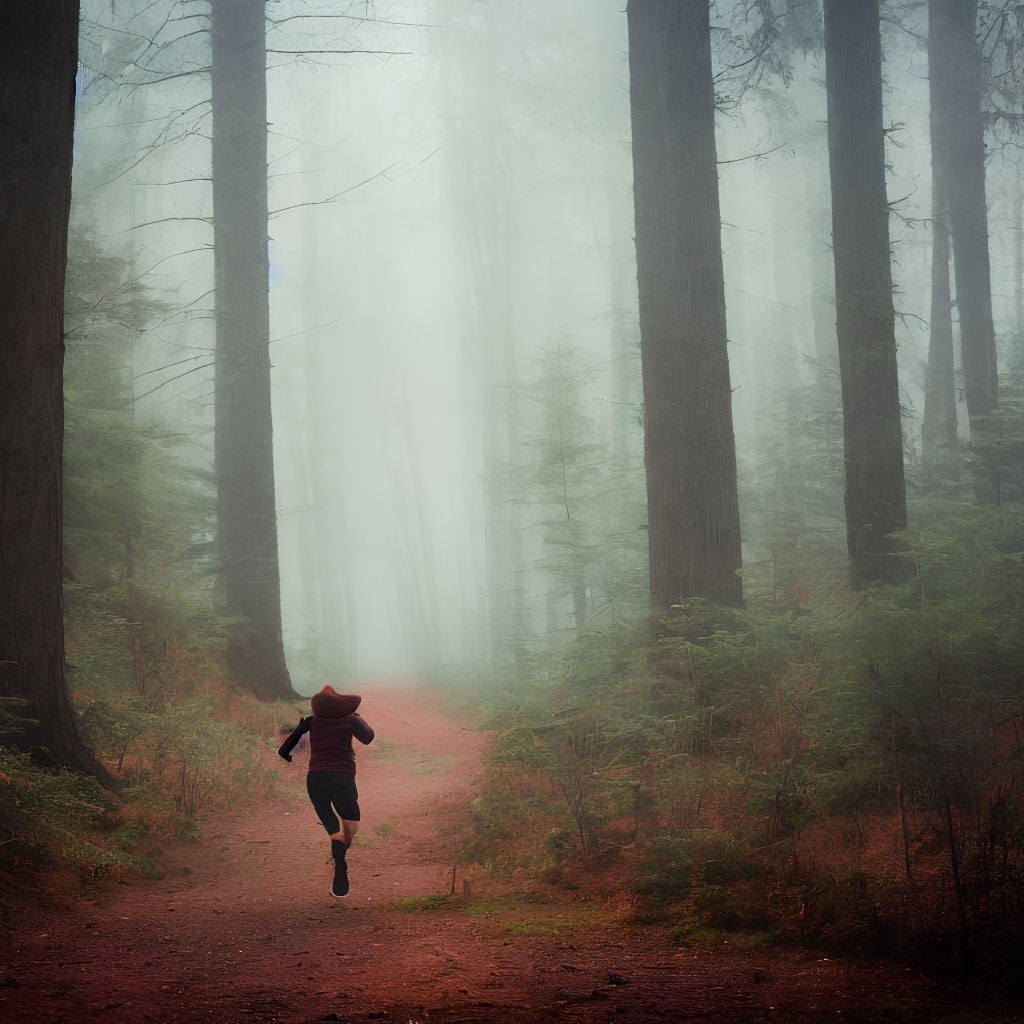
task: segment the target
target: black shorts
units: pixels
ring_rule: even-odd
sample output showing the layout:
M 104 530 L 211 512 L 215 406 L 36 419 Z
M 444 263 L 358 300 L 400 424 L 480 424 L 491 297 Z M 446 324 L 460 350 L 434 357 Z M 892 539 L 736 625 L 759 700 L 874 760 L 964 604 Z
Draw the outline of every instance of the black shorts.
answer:
M 339 818 L 350 821 L 360 821 L 360 813 L 354 772 L 336 771 L 321 771 L 316 770 L 307 772 L 307 791 L 316 813 L 330 836 L 340 831 Z

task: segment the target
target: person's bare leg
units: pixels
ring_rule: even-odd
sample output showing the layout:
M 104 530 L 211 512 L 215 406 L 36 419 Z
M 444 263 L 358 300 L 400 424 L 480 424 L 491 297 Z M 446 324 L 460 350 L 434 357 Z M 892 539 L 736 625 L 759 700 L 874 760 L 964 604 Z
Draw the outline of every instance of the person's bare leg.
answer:
M 332 840 L 336 840 L 343 841 L 347 847 L 350 845 L 359 829 L 360 821 L 349 821 L 344 819 L 341 821 L 342 829 L 328 837 Z

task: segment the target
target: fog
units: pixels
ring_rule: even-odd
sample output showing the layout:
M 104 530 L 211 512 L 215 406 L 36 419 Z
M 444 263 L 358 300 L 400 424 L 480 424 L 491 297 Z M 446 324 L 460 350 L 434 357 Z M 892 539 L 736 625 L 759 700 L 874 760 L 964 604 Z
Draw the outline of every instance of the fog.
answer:
M 270 29 L 271 54 L 268 78 L 274 456 L 285 646 L 293 683 L 304 694 L 328 680 L 470 672 L 510 649 L 510 631 L 523 643 L 576 631 L 581 611 L 539 524 L 549 513 L 511 469 L 528 464 L 542 423 L 535 382 L 544 352 L 571 352 L 585 416 L 635 498 L 620 505 L 602 534 L 642 576 L 644 565 L 643 471 L 626 20 L 620 0 L 408 0 L 394 3 L 348 6 L 345 18 L 303 18 Z M 792 80 L 746 81 L 721 47 L 718 136 L 727 308 L 745 564 L 768 563 L 780 538 L 800 530 L 839 547 L 843 542 L 841 463 L 796 495 L 778 468 L 807 437 L 808 394 L 835 394 L 837 372 L 822 58 L 796 53 Z M 212 279 L 208 83 L 203 75 L 166 78 L 167 69 L 206 67 L 203 37 L 184 38 L 107 80 L 96 72 L 119 37 L 106 30 L 114 4 L 92 3 L 81 57 L 87 66 L 76 131 L 75 210 L 97 218 L 106 246 L 129 255 L 142 281 L 176 310 L 137 338 L 133 360 L 138 415 L 201 439 L 198 463 L 210 457 L 212 427 Z M 910 461 L 917 450 L 928 340 L 930 179 L 927 56 L 909 33 L 887 25 L 884 44 L 892 240 L 904 429 Z M 1004 342 L 1014 313 L 1011 217 L 991 220 L 997 335 Z M 615 591 L 589 579 L 585 615 L 600 629 L 642 602 L 642 583 Z M 998 151 L 989 159 L 991 205 L 997 211 L 1014 166 Z M 118 23 L 154 35 L 167 3 Z M 841 424 L 834 404 L 822 414 L 841 450 Z M 713 22 L 726 37 L 733 8 L 721 3 Z

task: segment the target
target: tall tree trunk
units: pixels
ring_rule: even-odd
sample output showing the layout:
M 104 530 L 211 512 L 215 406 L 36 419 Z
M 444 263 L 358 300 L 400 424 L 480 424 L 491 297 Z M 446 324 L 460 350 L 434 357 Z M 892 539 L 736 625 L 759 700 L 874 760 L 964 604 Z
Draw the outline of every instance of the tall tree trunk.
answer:
M 708 0 L 631 0 L 627 5 L 637 261 L 644 401 L 651 595 L 657 605 L 668 605 L 682 597 L 701 596 L 727 603 L 742 602 L 740 535 L 726 329 Z
M 26 731 L 0 738 L 24 749 L 44 748 L 57 763 L 91 772 L 109 784 L 109 776 L 80 742 L 66 686 L 62 574 L 64 291 L 70 199 L 79 5 L 77 0 L 38 0 L 32 3 L 4 3 L 0 9 L 0 315 L 0 697 L 25 702 L 5 709 L 34 722 Z
M 997 365 L 992 306 L 985 177 L 984 121 L 981 109 L 982 70 L 980 52 L 976 37 L 977 0 L 929 0 L 929 67 L 934 129 L 943 141 L 961 340 L 962 360 L 967 407 L 972 434 L 998 405 Z
M 954 353 L 950 275 L 948 122 L 941 114 L 942 105 L 947 99 L 941 74 L 936 72 L 941 68 L 941 57 L 935 53 L 937 46 L 936 32 L 929 32 L 929 61 L 932 72 L 929 78 L 932 182 L 932 247 L 930 333 L 922 433 L 925 456 L 931 460 L 938 445 L 955 446 L 957 439 L 957 419 L 954 380 Z
M 955 367 L 950 278 L 950 247 L 948 223 L 948 206 L 935 182 L 933 187 L 930 332 L 922 432 L 926 453 L 933 452 L 936 444 L 943 444 L 950 448 L 956 446 L 958 425 L 955 392 Z
M 1010 355 L 1010 369 L 1016 374 L 1020 374 L 1024 369 L 1024 164 L 1019 163 L 1017 169 L 1016 188 L 1011 197 L 1013 208 L 1014 280 L 1014 332 Z
M 824 17 L 829 143 L 838 340 L 844 428 L 845 506 L 851 584 L 857 586 L 868 581 L 898 582 L 905 575 L 900 542 L 890 535 L 906 527 L 906 502 L 893 309 L 884 154 L 880 33 L 878 0 L 824 0 Z
M 269 343 L 269 284 L 267 172 L 266 56 L 264 3 L 257 0 L 211 0 L 213 142 L 212 147 L 216 321 L 215 465 L 218 495 L 218 542 L 228 610 L 240 618 L 229 643 L 229 667 L 239 685 L 264 699 L 294 698 L 283 651 L 273 459 Z

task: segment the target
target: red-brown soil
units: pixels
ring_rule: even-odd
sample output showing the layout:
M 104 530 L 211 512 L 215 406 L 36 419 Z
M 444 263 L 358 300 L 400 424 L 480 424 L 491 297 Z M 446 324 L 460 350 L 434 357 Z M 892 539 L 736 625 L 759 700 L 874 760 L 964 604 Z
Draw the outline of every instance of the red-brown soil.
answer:
M 8 913 L 2 932 L 5 947 L 0 976 L 0 1022 L 244 1022 L 383 1021 L 390 1022 L 675 1021 L 915 1021 L 953 1019 L 968 995 L 945 989 L 902 966 L 866 959 L 842 960 L 804 949 L 752 947 L 739 940 L 701 948 L 679 948 L 664 927 L 638 925 L 611 914 L 600 896 L 568 893 L 542 898 L 500 894 L 484 873 L 454 879 L 459 896 L 438 907 L 414 908 L 413 899 L 452 891 L 452 853 L 464 835 L 488 737 L 466 722 L 451 719 L 428 693 L 393 688 L 365 693 L 362 713 L 377 731 L 378 743 L 357 750 L 363 826 L 349 857 L 352 893 L 344 900 L 330 896 L 329 846 L 304 794 L 304 763 L 280 764 L 285 781 L 281 798 L 206 821 L 201 843 L 174 849 L 177 869 L 160 881 L 109 882 L 48 909 L 39 900 Z M 1024 1019 L 991 1006 L 970 1021 Z

